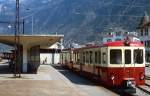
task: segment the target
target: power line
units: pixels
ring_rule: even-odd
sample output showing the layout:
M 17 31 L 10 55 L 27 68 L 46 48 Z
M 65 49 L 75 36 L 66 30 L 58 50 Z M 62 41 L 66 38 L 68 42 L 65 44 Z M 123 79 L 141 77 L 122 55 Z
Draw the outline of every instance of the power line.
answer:
M 105 14 L 107 15 L 98 15 L 98 17 L 106 17 L 104 16 L 109 17 L 131 17 L 140 18 L 144 16 L 140 15 L 142 16 L 138 15 L 140 16 L 136 15 L 109 15 Z

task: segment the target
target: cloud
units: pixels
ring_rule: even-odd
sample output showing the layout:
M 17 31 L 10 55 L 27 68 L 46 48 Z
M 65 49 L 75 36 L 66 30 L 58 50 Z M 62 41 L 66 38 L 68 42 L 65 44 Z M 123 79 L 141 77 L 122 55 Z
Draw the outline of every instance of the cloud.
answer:
M 3 4 L 0 4 L 0 14 L 2 11 Z
M 43 4 L 51 2 L 53 0 L 42 0 L 42 3 L 45 3 Z

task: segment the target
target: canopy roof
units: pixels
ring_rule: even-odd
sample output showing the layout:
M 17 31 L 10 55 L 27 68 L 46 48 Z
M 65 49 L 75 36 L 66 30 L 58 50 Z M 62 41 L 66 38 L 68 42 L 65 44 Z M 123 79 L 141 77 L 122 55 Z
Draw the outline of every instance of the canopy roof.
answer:
M 59 41 L 61 41 L 59 40 L 65 36 L 62 35 L 21 35 L 19 36 L 20 40 L 20 44 L 22 45 L 31 46 L 37 45 L 44 46 L 50 46 L 55 43 Z M 10 45 L 14 45 L 15 43 L 15 36 L 13 35 L 0 35 L 0 43 L 4 43 Z

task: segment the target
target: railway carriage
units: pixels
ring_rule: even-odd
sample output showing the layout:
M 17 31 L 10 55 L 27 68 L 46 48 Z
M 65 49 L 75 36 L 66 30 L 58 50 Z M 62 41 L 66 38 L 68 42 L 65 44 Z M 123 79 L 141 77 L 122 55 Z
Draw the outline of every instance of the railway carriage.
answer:
M 145 50 L 143 44 L 140 42 L 135 42 L 129 41 L 131 42 L 121 41 L 117 41 L 113 42 L 108 42 L 100 46 L 91 46 L 80 48 L 69 49 L 62 51 L 60 60 L 62 65 L 67 67 L 68 68 L 81 74 L 89 78 L 97 81 L 102 83 L 108 87 L 115 87 L 113 86 L 120 87 L 124 86 L 128 87 L 132 87 L 140 85 L 143 85 L 145 82 Z

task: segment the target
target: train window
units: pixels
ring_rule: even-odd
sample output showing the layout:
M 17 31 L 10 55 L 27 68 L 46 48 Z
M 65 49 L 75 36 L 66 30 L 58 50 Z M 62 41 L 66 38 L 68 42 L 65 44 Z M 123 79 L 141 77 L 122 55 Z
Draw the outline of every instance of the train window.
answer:
M 83 52 L 83 63 L 85 63 L 86 57 L 85 56 L 85 52 Z
M 77 53 L 77 63 L 79 59 L 79 53 Z
M 65 63 L 67 63 L 67 53 L 65 53 L 65 58 L 64 56 L 65 60 Z
M 63 62 L 63 52 L 61 55 L 62 59 Z
M 98 55 L 98 63 L 101 64 L 101 52 L 99 50 Z
M 86 63 L 89 63 L 89 57 L 88 59 L 89 55 L 88 57 L 89 53 L 87 51 L 86 54 Z
M 76 53 L 74 53 L 74 60 L 76 63 Z
M 92 51 L 90 51 L 90 65 L 92 62 Z
M 73 54 L 69 53 L 69 58 L 71 62 L 72 60 L 72 55 Z
M 95 52 L 95 63 L 97 63 L 97 52 Z
M 122 62 L 122 54 L 121 50 L 117 49 L 112 49 L 114 50 L 110 50 L 110 63 L 113 64 L 121 64 Z
M 75 53 L 75 62 L 77 62 L 77 53 Z
M 104 53 L 102 54 L 103 58 L 103 64 L 106 64 L 106 53 Z
M 143 63 L 143 50 L 141 49 L 135 49 L 134 52 L 134 63 L 141 64 Z
M 125 64 L 131 64 L 131 50 L 125 50 Z
M 78 52 L 76 55 L 76 63 L 78 60 Z

